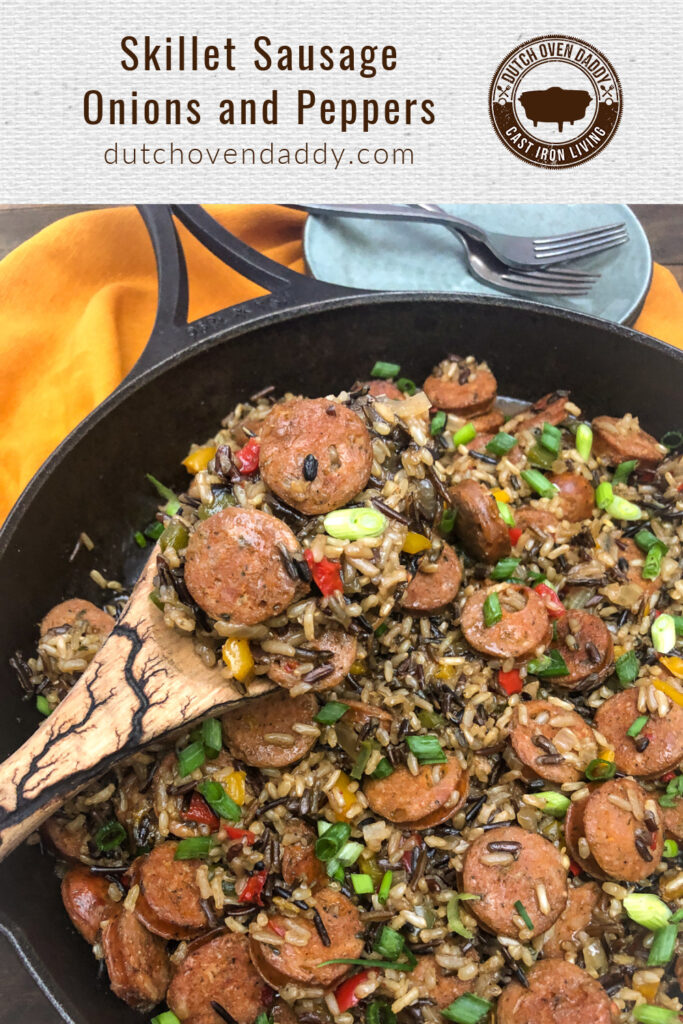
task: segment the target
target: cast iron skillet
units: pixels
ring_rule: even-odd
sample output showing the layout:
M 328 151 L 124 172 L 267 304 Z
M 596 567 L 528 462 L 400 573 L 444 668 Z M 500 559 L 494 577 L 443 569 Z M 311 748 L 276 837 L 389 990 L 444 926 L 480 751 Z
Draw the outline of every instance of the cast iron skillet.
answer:
M 26 703 L 7 661 L 17 648 L 28 652 L 35 640 L 37 620 L 52 605 L 66 596 L 83 596 L 97 601 L 101 595 L 89 577 L 90 568 L 103 568 L 110 576 L 131 581 L 145 556 L 132 542 L 132 532 L 153 516 L 157 500 L 145 482 L 145 471 L 179 487 L 184 480 L 179 464 L 192 440 L 199 442 L 214 432 L 221 417 L 238 401 L 268 385 L 313 396 L 332 392 L 366 376 L 376 358 L 399 362 L 405 374 L 419 383 L 445 354 L 456 352 L 489 360 L 505 394 L 530 401 L 557 387 L 569 388 L 587 415 L 634 412 L 656 437 L 680 425 L 680 396 L 683 391 L 683 353 L 636 332 L 592 318 L 510 299 L 425 293 L 409 294 L 356 292 L 304 278 L 259 255 L 223 230 L 199 207 L 176 207 L 173 212 L 215 254 L 272 293 L 187 325 L 187 280 L 183 258 L 169 207 L 141 209 L 152 237 L 160 276 L 158 315 L 148 347 L 126 381 L 60 445 L 24 491 L 0 533 L 0 671 L 3 689 L 0 754 L 4 759 L 38 723 L 33 703 Z M 51 865 L 35 846 L 23 846 L 0 866 L 0 926 L 37 982 L 65 1020 L 74 1024 L 139 1024 L 140 1017 L 113 996 L 85 944 L 67 921 Z M 71 564 L 67 559 L 81 530 L 86 530 L 98 545 L 92 555 L 82 550 Z

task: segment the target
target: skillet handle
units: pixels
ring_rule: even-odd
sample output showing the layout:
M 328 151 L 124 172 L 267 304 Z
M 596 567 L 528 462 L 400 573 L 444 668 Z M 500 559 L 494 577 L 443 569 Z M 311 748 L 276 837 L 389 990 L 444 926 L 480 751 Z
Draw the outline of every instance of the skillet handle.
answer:
M 158 280 L 158 297 L 156 318 L 147 346 L 126 378 L 126 383 L 185 351 L 197 343 L 253 320 L 277 316 L 333 298 L 366 293 L 319 281 L 293 271 L 262 254 L 234 236 L 199 205 L 168 205 L 146 204 L 138 207 L 151 238 L 155 256 Z M 174 216 L 215 256 L 249 280 L 268 290 L 269 294 L 221 309 L 196 321 L 188 322 L 188 277 L 185 256 L 174 220 Z

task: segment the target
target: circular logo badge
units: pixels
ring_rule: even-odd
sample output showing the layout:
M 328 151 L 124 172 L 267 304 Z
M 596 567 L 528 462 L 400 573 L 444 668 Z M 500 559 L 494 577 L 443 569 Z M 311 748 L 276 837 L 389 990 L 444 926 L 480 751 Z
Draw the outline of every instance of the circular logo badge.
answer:
M 601 51 L 582 40 L 570 36 L 550 35 L 531 39 L 521 44 L 508 54 L 498 67 L 492 81 L 489 94 L 489 112 L 494 127 L 503 144 L 522 161 L 544 168 L 555 169 L 577 166 L 595 157 L 610 141 L 619 126 L 622 106 L 621 86 L 615 70 Z

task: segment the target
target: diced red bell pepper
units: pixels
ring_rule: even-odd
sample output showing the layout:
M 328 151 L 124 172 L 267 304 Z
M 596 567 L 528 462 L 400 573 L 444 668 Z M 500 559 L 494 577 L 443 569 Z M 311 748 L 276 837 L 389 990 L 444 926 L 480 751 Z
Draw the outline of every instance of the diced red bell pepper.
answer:
M 277 924 L 271 919 L 268 920 L 268 926 L 273 932 L 281 937 L 285 935 L 285 928 L 281 925 Z
M 660 776 L 660 782 L 667 783 L 672 780 L 675 776 L 675 772 L 669 771 Z
M 343 585 L 341 577 L 341 563 L 324 558 L 319 562 L 315 561 L 312 549 L 305 549 L 304 554 L 307 563 L 311 571 L 314 581 L 324 596 L 328 596 L 337 591 L 343 591 Z
M 677 491 L 679 492 L 683 492 L 683 483 L 682 483 L 678 486 Z
M 342 982 L 335 992 L 335 998 L 340 1011 L 342 1013 L 356 1005 L 360 1000 L 356 994 L 356 990 L 359 985 L 366 981 L 369 975 L 369 970 L 364 970 L 354 975 Z
M 422 836 L 416 832 L 412 832 L 407 838 L 404 843 L 404 851 L 401 858 L 401 861 L 406 872 L 411 872 L 412 868 L 412 860 L 413 850 L 422 846 L 423 842 Z
M 263 906 L 262 894 L 268 874 L 267 870 L 264 869 L 251 875 L 242 891 L 239 895 L 238 900 L 241 903 L 252 903 Z
M 256 471 L 259 465 L 260 449 L 260 443 L 253 438 L 250 438 L 246 445 L 237 451 L 234 456 L 237 467 L 242 474 L 248 475 Z
M 523 532 L 522 528 L 516 527 L 509 527 L 508 531 L 511 544 L 514 547 L 519 540 Z
M 521 691 L 523 687 L 523 682 L 520 673 L 516 668 L 508 672 L 499 671 L 498 676 L 498 683 L 507 695 L 512 695 Z
M 198 792 L 193 792 L 191 798 L 188 809 L 183 816 L 188 820 L 200 824 L 208 825 L 212 832 L 218 830 L 220 825 L 220 819 L 211 809 L 202 796 Z
M 554 619 L 559 618 L 566 614 L 566 610 L 557 594 L 551 587 L 544 583 L 539 583 L 533 588 L 542 599 L 549 616 Z
M 227 826 L 226 825 L 225 831 L 229 839 L 234 840 L 245 840 L 252 846 L 256 840 L 255 834 L 249 830 Z
M 581 870 L 580 866 L 573 861 L 570 861 L 569 869 L 573 876 L 577 876 L 580 874 Z

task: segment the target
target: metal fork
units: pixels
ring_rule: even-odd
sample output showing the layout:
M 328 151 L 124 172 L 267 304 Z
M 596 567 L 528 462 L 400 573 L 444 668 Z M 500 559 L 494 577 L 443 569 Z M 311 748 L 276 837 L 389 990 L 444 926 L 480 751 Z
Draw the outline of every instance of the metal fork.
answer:
M 495 256 L 484 244 L 467 236 L 456 229 L 450 228 L 462 244 L 464 248 L 469 270 L 475 278 L 497 289 L 519 296 L 563 296 L 580 297 L 586 295 L 599 275 L 583 274 L 563 269 L 553 269 L 523 270 L 509 267 Z
M 485 244 L 497 258 L 510 267 L 527 268 L 538 268 L 594 254 L 624 243 L 629 239 L 624 222 L 547 237 L 533 238 L 488 231 L 468 221 L 450 214 L 436 204 L 315 204 L 290 204 L 293 208 L 313 213 L 352 217 L 366 217 L 438 224 L 445 227 L 455 228 L 470 239 Z

